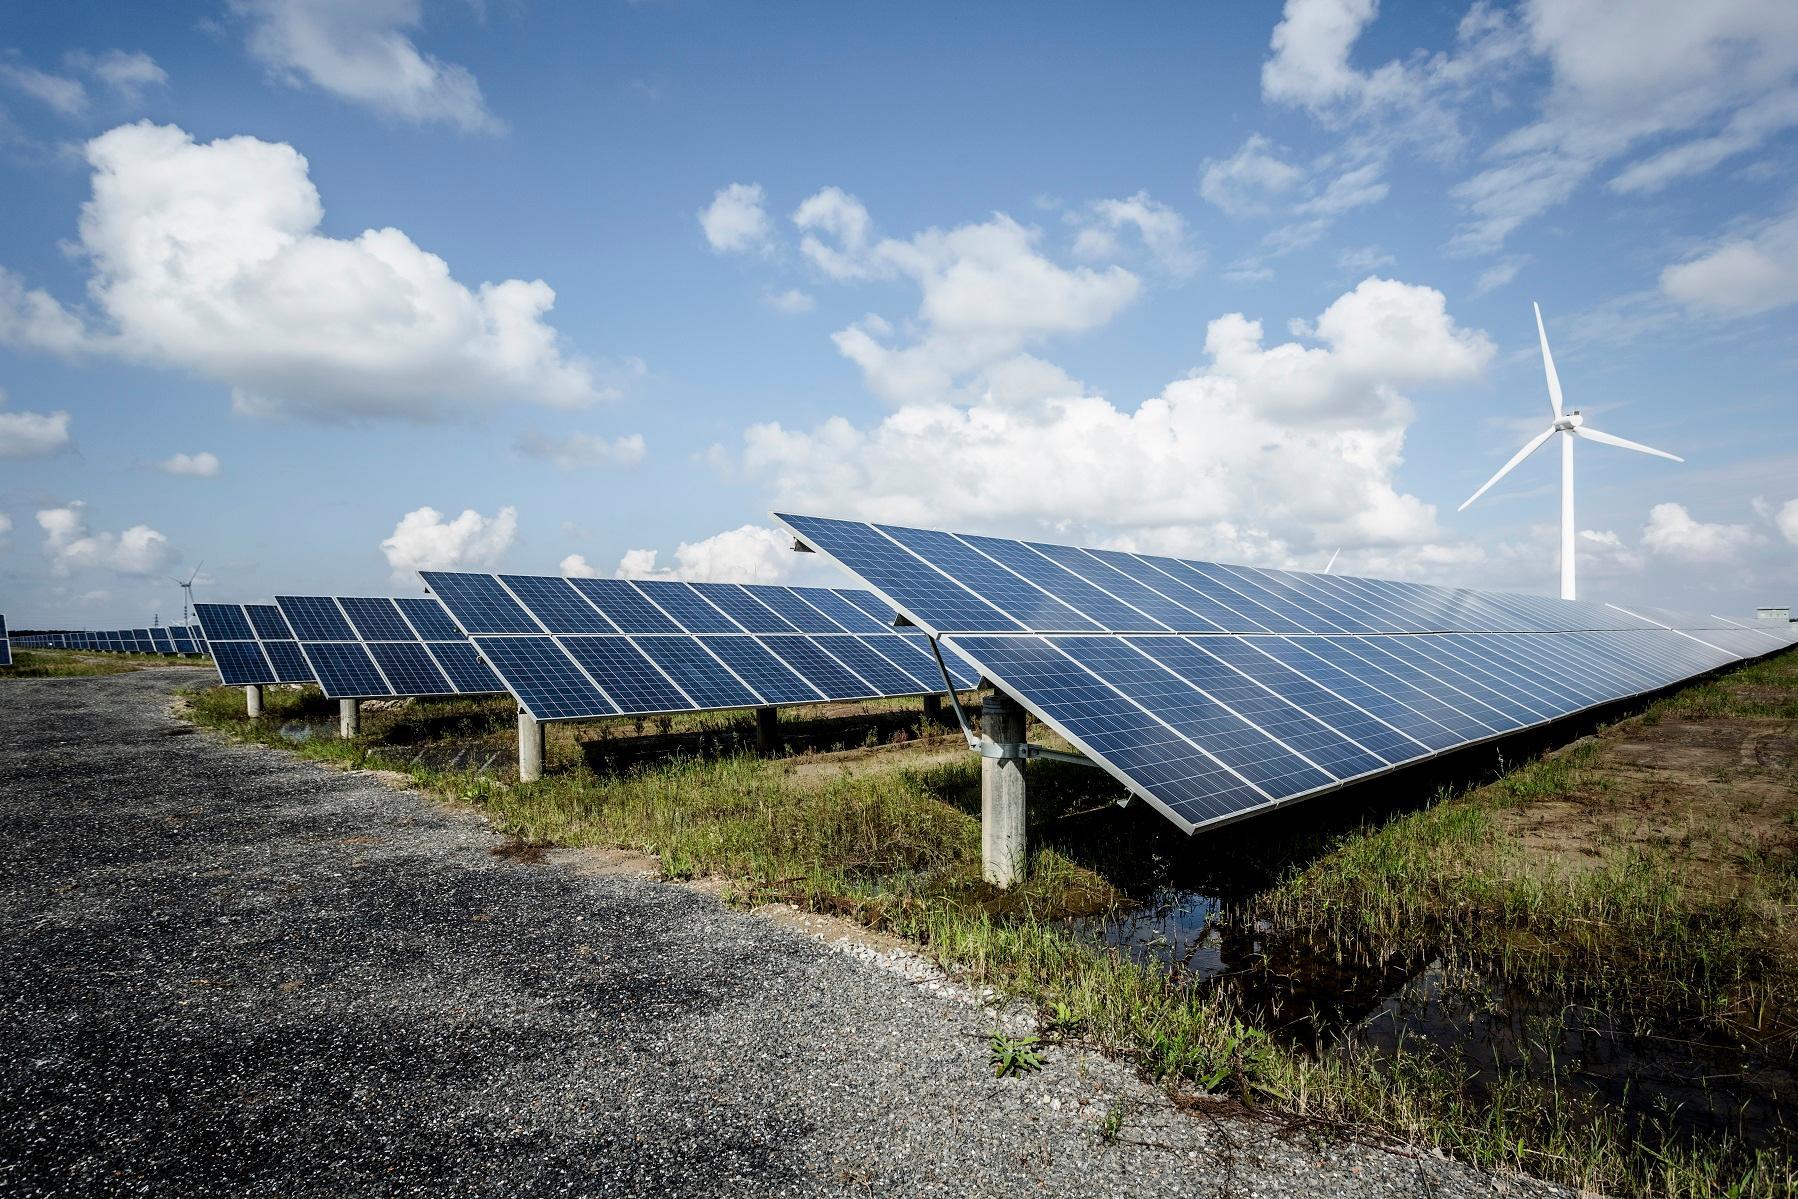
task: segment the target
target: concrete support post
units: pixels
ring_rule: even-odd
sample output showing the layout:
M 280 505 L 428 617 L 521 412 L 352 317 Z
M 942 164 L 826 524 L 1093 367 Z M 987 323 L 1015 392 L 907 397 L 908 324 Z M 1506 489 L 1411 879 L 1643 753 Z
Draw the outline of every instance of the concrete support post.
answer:
M 345 739 L 350 739 L 359 735 L 360 727 L 360 710 L 359 701 L 355 699 L 341 699 L 339 703 L 340 707 L 340 736 Z
M 939 694 L 927 694 L 922 697 L 923 720 L 927 724 L 940 724 L 944 723 L 943 708 L 943 696 Z
M 1026 866 L 1026 790 L 1024 748 L 1026 737 L 1026 712 L 1006 695 L 995 692 L 984 699 L 981 710 L 982 763 L 981 820 L 983 875 L 991 884 L 1006 889 L 1023 879 Z
M 521 709 L 518 716 L 519 740 L 519 777 L 522 782 L 538 781 L 542 776 L 545 747 L 545 736 L 542 724 L 527 712 Z
M 244 689 L 246 705 L 246 715 L 252 719 L 261 717 L 263 709 L 263 690 L 261 685 L 245 685 Z
M 781 747 L 782 742 L 779 727 L 778 711 L 774 706 L 755 708 L 756 738 L 758 752 L 766 754 L 777 752 Z

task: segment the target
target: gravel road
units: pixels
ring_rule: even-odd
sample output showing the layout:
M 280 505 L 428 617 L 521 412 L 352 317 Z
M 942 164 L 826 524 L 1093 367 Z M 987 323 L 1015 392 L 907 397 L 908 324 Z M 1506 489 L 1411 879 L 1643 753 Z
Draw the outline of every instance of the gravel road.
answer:
M 1551 1194 L 1550 1188 L 1490 1178 L 1444 1160 L 1338 1144 L 1245 1119 L 1182 1112 L 1127 1067 L 1073 1047 L 1053 1048 L 1040 1075 L 995 1081 L 984 1061 L 991 1011 L 909 959 L 841 948 L 683 886 L 495 855 L 498 840 L 478 817 L 444 809 L 368 774 L 335 771 L 196 731 L 170 714 L 170 692 L 209 675 L 170 668 L 100 678 L 0 681 L 0 810 L 6 822 L 0 915 L 0 1195 L 720 1195 L 1437 1196 Z M 1105 1143 L 1100 1124 L 1113 1107 L 1127 1113 L 1118 1144 Z

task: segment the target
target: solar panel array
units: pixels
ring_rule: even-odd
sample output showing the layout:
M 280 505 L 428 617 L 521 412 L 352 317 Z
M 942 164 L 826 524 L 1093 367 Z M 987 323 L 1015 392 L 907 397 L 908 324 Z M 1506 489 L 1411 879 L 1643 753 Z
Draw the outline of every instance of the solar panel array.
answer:
M 823 588 L 432 572 L 421 576 L 527 712 L 540 721 L 740 708 L 929 694 L 943 691 L 942 674 L 922 635 L 892 628 L 892 613 L 866 592 Z M 951 654 L 944 662 L 957 688 L 974 686 L 978 675 Z
M 273 605 L 196 603 L 195 611 L 222 682 L 230 686 L 317 682 L 279 608 Z
M 983 675 L 1185 830 L 1193 831 L 1334 789 L 1417 761 L 1641 694 L 1798 642 L 1798 632 L 1652 610 L 1324 574 L 1272 570 L 901 527 L 776 514 L 808 547 L 841 563 L 908 619 L 975 663 Z
M 276 596 L 276 603 L 320 687 L 330 699 L 503 693 L 506 689 L 435 599 L 426 598 Z
M 0 666 L 10 667 L 12 663 L 11 639 L 7 631 L 4 615 L 0 615 Z
M 189 656 L 205 654 L 206 648 L 199 626 L 160 625 L 147 628 L 104 631 L 69 631 L 30 635 L 14 639 L 23 648 L 60 649 L 96 652 L 159 654 L 167 656 Z

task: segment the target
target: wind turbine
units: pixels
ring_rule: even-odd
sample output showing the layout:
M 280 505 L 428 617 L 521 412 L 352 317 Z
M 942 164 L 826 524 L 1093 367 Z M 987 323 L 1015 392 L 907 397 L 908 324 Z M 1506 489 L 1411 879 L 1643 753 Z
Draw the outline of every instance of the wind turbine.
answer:
M 1456 510 L 1463 511 L 1519 464 L 1558 433 L 1562 434 L 1561 575 L 1560 597 L 1567 600 L 1575 599 L 1574 440 L 1580 438 L 1681 462 L 1678 456 L 1596 430 L 1586 425 L 1579 411 L 1564 412 L 1562 391 L 1548 342 L 1539 306 L 1533 303 L 1538 330 L 1552 415 L 1551 427 L 1529 441 L 1495 474 Z
M 183 626 L 191 625 L 190 612 L 192 600 L 192 587 L 204 561 L 200 561 L 196 566 L 186 581 L 174 576 L 168 576 L 170 580 L 175 582 L 183 589 Z

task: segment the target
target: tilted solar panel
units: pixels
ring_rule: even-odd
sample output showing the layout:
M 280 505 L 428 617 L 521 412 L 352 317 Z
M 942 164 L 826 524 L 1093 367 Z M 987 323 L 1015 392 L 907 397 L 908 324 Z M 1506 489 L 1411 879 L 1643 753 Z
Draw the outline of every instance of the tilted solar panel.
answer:
M 776 513 L 806 546 L 838 562 L 871 586 L 878 598 L 975 664 L 987 678 L 1188 832 L 1230 821 L 1440 754 L 1641 694 L 1798 641 L 1789 631 L 1767 632 L 1716 618 L 1336 575 L 1320 575 Z
M 426 583 L 526 710 L 542 721 L 932 694 L 942 690 L 941 673 L 920 635 L 894 629 L 871 596 L 858 603 L 856 593 L 823 588 L 421 572 Z M 952 653 L 944 659 L 956 687 L 972 687 L 979 677 Z
M 276 596 L 278 609 L 297 636 L 299 649 L 326 696 L 337 699 L 503 693 L 504 685 L 477 657 L 436 600 L 425 598 L 294 596 Z
M 0 614 L 0 666 L 10 667 L 12 663 L 12 652 L 11 639 L 8 633 L 4 616 Z
M 317 681 L 280 609 L 273 605 L 250 605 L 199 603 L 194 608 L 208 651 L 213 658 L 223 683 L 234 686 L 279 683 L 304 683 Z

